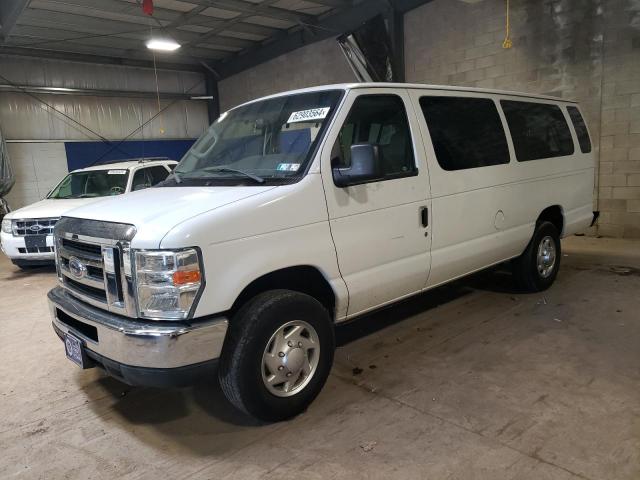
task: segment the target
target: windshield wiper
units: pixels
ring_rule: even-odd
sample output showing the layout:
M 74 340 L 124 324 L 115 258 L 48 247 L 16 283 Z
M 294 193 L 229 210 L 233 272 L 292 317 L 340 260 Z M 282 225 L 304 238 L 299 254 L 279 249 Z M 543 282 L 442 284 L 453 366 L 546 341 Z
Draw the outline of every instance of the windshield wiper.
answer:
M 261 184 L 265 182 L 265 179 L 261 177 L 244 171 L 226 167 L 210 167 L 202 169 L 208 172 L 224 172 L 241 174 L 242 175 L 253 180 L 255 182 Z

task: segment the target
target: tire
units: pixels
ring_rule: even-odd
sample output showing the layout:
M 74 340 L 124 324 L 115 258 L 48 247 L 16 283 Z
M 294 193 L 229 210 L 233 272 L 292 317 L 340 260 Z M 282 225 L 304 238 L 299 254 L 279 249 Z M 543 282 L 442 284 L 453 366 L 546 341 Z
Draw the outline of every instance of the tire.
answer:
M 219 380 L 225 396 L 236 408 L 261 421 L 274 422 L 289 419 L 305 411 L 319 393 L 327 379 L 332 365 L 335 347 L 334 329 L 328 312 L 320 302 L 308 295 L 288 290 L 272 290 L 257 295 L 245 304 L 232 318 L 220 359 L 219 370 Z M 298 378 L 295 383 L 277 383 L 282 379 L 294 377 Z M 276 332 L 283 332 L 285 336 L 276 336 Z M 286 344 L 294 339 L 296 344 Z M 302 369 L 296 367 L 303 364 Z
M 561 245 L 559 233 L 555 225 L 547 221 L 543 221 L 537 224 L 532 238 L 522 255 L 513 261 L 513 272 L 516 283 L 523 290 L 529 292 L 538 292 L 548 289 L 553 283 L 558 273 L 561 257 Z M 538 254 L 540 248 L 541 255 L 548 251 L 548 256 L 543 255 L 542 264 L 540 269 L 538 263 Z M 554 256 L 551 264 L 550 254 Z

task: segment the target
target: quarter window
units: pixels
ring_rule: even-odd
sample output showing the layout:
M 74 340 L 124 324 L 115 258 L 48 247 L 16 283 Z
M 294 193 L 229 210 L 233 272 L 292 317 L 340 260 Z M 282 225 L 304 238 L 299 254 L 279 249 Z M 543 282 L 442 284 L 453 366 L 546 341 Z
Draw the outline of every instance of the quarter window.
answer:
M 135 191 L 144 189 L 148 188 L 152 186 L 152 180 L 149 174 L 148 168 L 142 168 L 137 170 L 133 178 L 132 186 L 132 190 Z
M 513 142 L 516 155 L 518 161 L 527 161 L 569 155 L 573 154 L 574 147 L 569 128 L 564 116 L 559 106 L 552 104 L 537 103 L 506 100 L 502 100 L 501 104 L 506 117 Z
M 169 174 L 169 171 L 163 166 L 156 166 L 148 168 L 149 174 L 151 178 L 151 184 L 156 185 L 161 182 L 165 180 Z
M 509 163 L 510 159 L 505 133 L 494 100 L 483 98 L 451 97 L 441 97 L 427 96 L 420 99 L 421 108 L 427 124 L 438 163 L 445 170 L 449 171 L 476 168 Z
M 412 175 L 417 172 L 414 157 L 409 126 L 404 104 L 401 98 L 395 95 L 364 95 L 357 98 L 340 132 L 332 153 L 332 161 L 345 167 L 350 165 L 350 145 L 366 143 L 378 146 L 385 178 L 389 179 Z
M 586 125 L 582 116 L 580 112 L 577 107 L 573 106 L 568 106 L 567 110 L 572 121 L 576 134 L 580 147 L 582 153 L 587 153 L 591 152 L 591 144 L 589 136 Z

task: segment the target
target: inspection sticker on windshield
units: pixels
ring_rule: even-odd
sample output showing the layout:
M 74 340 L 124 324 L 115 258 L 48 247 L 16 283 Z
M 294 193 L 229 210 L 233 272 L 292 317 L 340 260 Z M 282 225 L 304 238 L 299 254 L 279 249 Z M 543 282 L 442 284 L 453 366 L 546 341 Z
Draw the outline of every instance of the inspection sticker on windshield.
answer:
M 281 163 L 277 165 L 277 171 L 296 171 L 299 169 L 300 165 L 299 163 Z
M 330 110 L 330 107 L 326 107 L 322 108 L 317 108 L 294 112 L 290 116 L 287 123 L 291 123 L 307 121 L 311 121 L 323 119 L 327 116 Z
M 125 170 L 108 170 L 108 175 L 124 175 L 128 172 Z

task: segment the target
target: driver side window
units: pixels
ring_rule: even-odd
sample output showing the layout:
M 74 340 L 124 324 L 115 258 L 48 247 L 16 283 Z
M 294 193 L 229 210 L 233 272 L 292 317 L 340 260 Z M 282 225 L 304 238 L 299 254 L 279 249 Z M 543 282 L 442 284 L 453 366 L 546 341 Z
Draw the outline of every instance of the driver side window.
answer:
M 363 95 L 357 98 L 340 132 L 332 151 L 332 162 L 336 165 L 347 168 L 351 162 L 351 146 L 355 144 L 367 144 L 378 145 L 385 179 L 398 178 L 417 174 L 410 131 L 405 107 L 401 98 L 396 95 Z

